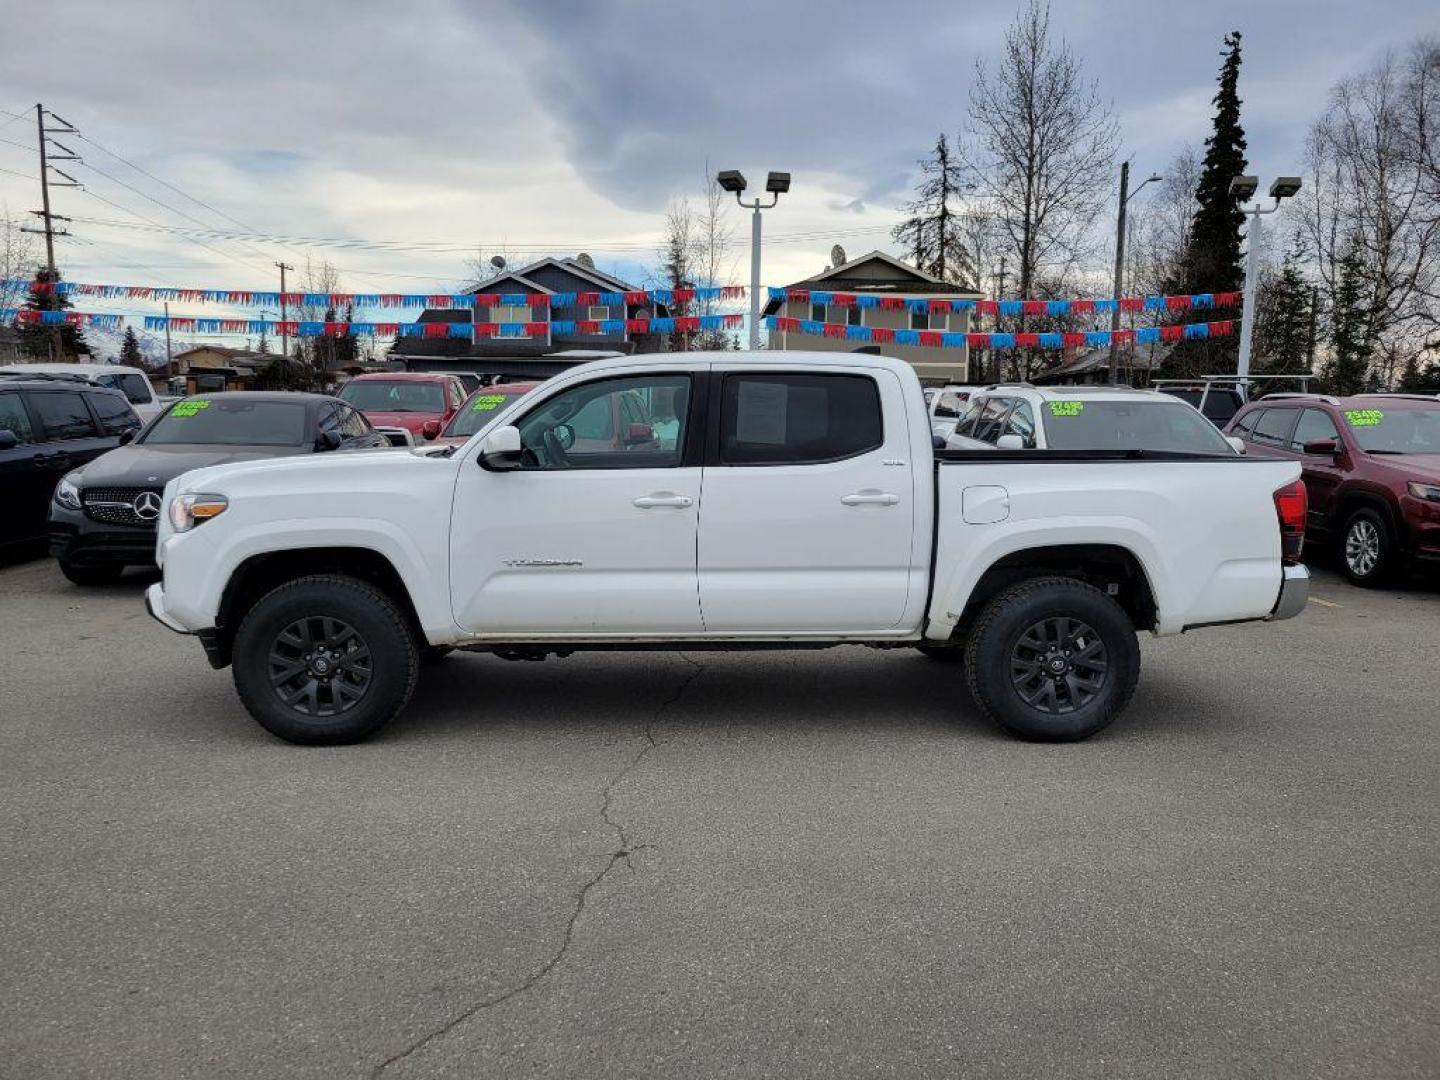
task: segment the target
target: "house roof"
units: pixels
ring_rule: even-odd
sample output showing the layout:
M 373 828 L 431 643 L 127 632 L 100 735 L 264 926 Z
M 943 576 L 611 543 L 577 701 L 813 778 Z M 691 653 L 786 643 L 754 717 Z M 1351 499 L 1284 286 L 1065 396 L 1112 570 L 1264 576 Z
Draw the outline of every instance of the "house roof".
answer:
M 822 288 L 828 291 L 854 293 L 881 293 L 906 296 L 944 296 L 967 299 L 980 299 L 984 294 L 929 274 L 884 252 L 875 250 L 790 285 L 786 288 Z M 768 300 L 764 308 L 764 314 L 771 315 L 778 311 L 782 301 Z M 877 264 L 886 267 L 891 273 L 866 272 L 866 265 L 873 267 Z M 900 271 L 902 276 L 897 277 L 893 271 Z
M 274 354 L 263 354 L 251 349 L 242 349 L 226 346 L 205 344 L 197 345 L 174 354 L 173 359 L 177 359 L 201 352 L 217 354 L 229 358 L 244 358 L 263 357 L 267 359 L 272 358 Z
M 523 272 L 539 264 L 531 264 L 531 266 L 515 271 L 506 271 L 467 290 L 474 293 L 496 293 L 504 290 L 496 288 L 497 283 L 508 281 L 513 281 L 526 288 L 542 294 L 551 295 L 553 291 L 525 277 Z

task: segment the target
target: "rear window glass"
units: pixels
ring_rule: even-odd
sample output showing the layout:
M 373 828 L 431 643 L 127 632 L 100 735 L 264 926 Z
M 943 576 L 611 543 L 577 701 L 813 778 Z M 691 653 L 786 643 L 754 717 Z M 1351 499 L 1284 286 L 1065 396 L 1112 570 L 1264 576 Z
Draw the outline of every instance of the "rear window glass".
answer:
M 104 374 L 94 380 L 96 384 L 108 388 L 120 390 L 132 404 L 147 404 L 152 400 L 148 381 L 142 375 L 131 373 L 121 374 Z
M 744 375 L 727 374 L 722 391 L 720 460 L 730 465 L 819 463 L 844 459 L 878 448 L 884 440 L 879 391 L 871 377 L 853 375 L 767 374 Z
M 338 396 L 361 411 L 443 413 L 447 410 L 445 390 L 452 383 L 410 381 L 406 380 L 355 380 L 345 384 Z
M 1183 404 L 1154 401 L 1123 402 L 1119 401 L 1056 400 L 1045 402 L 1042 408 L 1047 442 L 1050 448 L 1068 450 L 1143 450 L 1228 455 L 1235 453 L 1217 429 L 1195 410 Z
M 306 406 L 299 402 L 196 398 L 183 399 L 159 418 L 141 439 L 146 444 L 245 445 L 263 446 L 298 446 L 307 441 L 305 427 Z
M 89 395 L 91 404 L 99 418 L 106 434 L 117 435 L 129 430 L 137 430 L 141 423 L 128 402 L 120 394 L 96 392 Z
M 496 413 L 527 392 L 524 388 L 511 389 L 502 385 L 483 389 L 470 397 L 452 419 L 442 434 L 448 437 L 469 436 L 474 434 L 493 419 Z

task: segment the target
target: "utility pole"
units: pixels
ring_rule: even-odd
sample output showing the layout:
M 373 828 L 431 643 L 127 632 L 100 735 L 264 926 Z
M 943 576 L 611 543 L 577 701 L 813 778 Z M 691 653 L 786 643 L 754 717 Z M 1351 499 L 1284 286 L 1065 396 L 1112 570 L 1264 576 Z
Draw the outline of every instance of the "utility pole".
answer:
M 46 120 L 47 112 L 41 103 L 36 104 L 36 114 L 42 202 L 42 209 L 30 212 L 42 220 L 43 228 L 39 230 L 21 228 L 25 232 L 44 234 L 46 249 L 46 279 L 53 286 L 59 279 L 54 252 L 54 237 L 68 235 L 63 229 L 57 234 L 53 223 L 57 220 L 69 222 L 69 218 L 54 214 L 51 209 L 50 194 L 51 181 L 50 174 L 52 169 L 64 179 L 53 184 L 57 187 L 80 187 L 74 178 L 53 165 L 52 160 L 79 161 L 78 156 L 61 144 L 55 144 L 64 153 L 58 156 L 50 154 L 48 147 L 52 132 L 76 133 L 76 129 L 57 115 L 48 114 L 63 126 L 47 131 Z M 60 330 L 53 326 L 48 336 L 49 360 L 60 360 Z
M 43 105 L 37 102 L 36 109 L 42 202 L 41 216 L 44 223 L 44 230 L 47 258 L 47 271 L 53 276 L 56 272 L 54 253 L 53 227 L 49 191 L 47 148 Z
M 1118 334 L 1120 327 L 1119 300 L 1123 293 L 1123 266 L 1129 179 L 1129 160 L 1121 163 L 1118 217 L 1113 290 L 1115 305 L 1112 311 L 1108 379 L 1109 385 L 1118 385 L 1119 368 L 1118 347 Z
M 274 264 L 280 269 L 280 309 L 282 340 L 282 354 L 285 358 L 285 362 L 289 363 L 288 330 L 288 320 L 286 298 L 286 272 L 295 268 L 281 261 Z

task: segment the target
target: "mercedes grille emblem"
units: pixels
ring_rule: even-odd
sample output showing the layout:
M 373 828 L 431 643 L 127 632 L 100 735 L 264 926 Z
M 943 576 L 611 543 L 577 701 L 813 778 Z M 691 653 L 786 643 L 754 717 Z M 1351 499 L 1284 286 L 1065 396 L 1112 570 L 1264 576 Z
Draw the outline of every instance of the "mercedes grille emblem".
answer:
M 146 491 L 136 496 L 131 504 L 137 517 L 144 521 L 153 521 L 159 518 L 161 507 L 161 500 L 159 495 L 154 492 Z

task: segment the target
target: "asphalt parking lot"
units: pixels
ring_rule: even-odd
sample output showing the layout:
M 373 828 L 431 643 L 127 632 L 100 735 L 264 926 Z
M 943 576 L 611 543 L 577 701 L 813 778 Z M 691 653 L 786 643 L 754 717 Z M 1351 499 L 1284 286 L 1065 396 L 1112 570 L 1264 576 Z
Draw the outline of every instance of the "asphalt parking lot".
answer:
M 1290 624 L 1214 629 L 1144 645 L 1144 674 L 1129 713 L 1100 737 L 1076 746 L 1029 745 L 1005 739 L 977 718 L 955 669 L 909 653 L 859 649 L 741 654 L 594 654 L 528 664 L 460 654 L 427 671 L 407 715 L 368 745 L 306 750 L 272 740 L 241 711 L 227 672 L 210 671 L 197 646 L 144 615 L 140 577 L 95 591 L 71 587 L 48 560 L 0 568 L 0 851 L 0 1075 L 8 1077 L 1034 1077 L 1433 1076 L 1440 1072 L 1440 709 L 1435 696 L 1440 589 L 1362 592 L 1321 571 L 1310 610 Z

